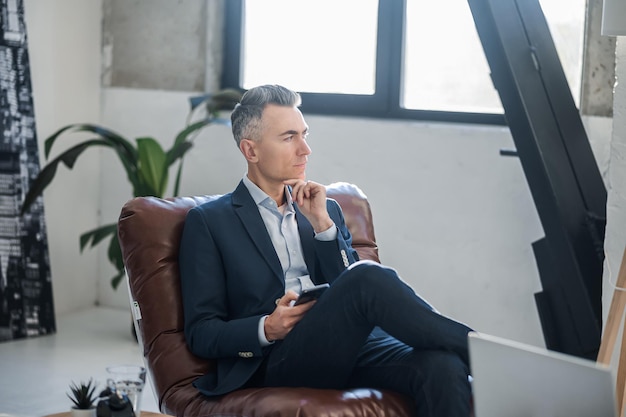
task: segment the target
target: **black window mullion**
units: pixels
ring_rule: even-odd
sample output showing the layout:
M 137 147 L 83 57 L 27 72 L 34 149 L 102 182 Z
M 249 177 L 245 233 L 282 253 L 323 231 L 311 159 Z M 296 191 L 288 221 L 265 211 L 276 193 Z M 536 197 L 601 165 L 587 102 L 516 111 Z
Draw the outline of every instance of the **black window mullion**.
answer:
M 394 110 L 400 107 L 400 95 L 402 79 L 404 32 L 405 16 L 405 0 L 381 0 L 379 4 L 379 24 L 378 28 L 376 91 L 385 97 L 385 105 L 380 110 L 381 114 L 391 116 Z
M 229 0 L 225 2 L 224 30 L 223 51 L 223 64 L 221 78 L 221 84 L 222 88 L 231 88 L 240 89 L 242 82 L 242 68 L 244 44 L 243 36 L 244 22 L 244 0 Z

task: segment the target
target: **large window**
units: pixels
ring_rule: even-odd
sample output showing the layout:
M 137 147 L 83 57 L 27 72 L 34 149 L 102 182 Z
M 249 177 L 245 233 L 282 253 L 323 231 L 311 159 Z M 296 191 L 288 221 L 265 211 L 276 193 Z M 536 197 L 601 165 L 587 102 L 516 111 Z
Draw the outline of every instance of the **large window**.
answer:
M 227 0 L 227 51 L 241 51 L 226 54 L 224 85 L 247 89 L 253 86 L 268 83 L 283 84 L 304 94 L 303 109 L 310 113 L 316 113 L 488 123 L 504 123 L 502 106 L 490 78 L 490 71 L 466 0 Z M 585 0 L 540 0 L 576 103 L 579 97 L 585 10 Z

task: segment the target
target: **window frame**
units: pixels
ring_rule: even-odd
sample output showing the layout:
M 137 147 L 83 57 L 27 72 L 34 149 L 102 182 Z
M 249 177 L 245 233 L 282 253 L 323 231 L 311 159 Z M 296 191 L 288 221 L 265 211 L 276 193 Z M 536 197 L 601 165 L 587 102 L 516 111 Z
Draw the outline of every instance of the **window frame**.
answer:
M 307 114 L 361 117 L 391 119 L 499 125 L 507 125 L 504 114 L 404 109 L 400 105 L 400 98 L 403 64 L 402 59 L 406 0 L 379 0 L 375 84 L 375 93 L 371 95 L 317 93 L 302 92 L 302 111 Z M 232 88 L 241 89 L 241 71 L 243 36 L 244 0 L 227 0 L 225 4 L 225 24 L 224 51 L 236 51 L 236 53 L 223 53 L 222 88 Z

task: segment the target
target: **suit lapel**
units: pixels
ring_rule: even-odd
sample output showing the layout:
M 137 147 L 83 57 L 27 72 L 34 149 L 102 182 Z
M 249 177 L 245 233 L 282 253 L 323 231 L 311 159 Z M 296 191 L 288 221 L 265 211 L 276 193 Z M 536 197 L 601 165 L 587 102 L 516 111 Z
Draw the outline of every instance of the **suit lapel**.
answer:
M 278 279 L 284 284 L 284 279 L 282 267 L 264 223 L 259 212 L 256 204 L 252 198 L 243 182 L 240 182 L 238 186 L 232 195 L 232 202 L 236 213 L 239 217 L 245 228 L 249 236 Z
M 296 213 L 296 218 L 303 251 L 303 255 L 310 275 L 313 280 L 314 274 L 315 258 L 314 235 L 314 231 L 311 224 L 301 212 L 294 202 L 294 206 Z

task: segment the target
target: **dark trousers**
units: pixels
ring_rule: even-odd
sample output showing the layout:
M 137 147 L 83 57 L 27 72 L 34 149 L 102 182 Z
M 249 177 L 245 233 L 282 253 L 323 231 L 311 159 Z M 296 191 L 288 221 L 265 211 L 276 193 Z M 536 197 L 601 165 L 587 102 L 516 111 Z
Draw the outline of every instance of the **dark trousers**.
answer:
M 369 261 L 363 261 L 355 264 L 341 275 L 286 337 L 273 345 L 265 364 L 262 386 L 302 386 L 318 388 L 349 388 L 364 387 L 388 389 L 405 394 L 414 399 L 418 417 L 466 417 L 470 415 L 471 388 L 468 380 L 469 368 L 467 333 L 472 330 L 463 324 L 439 314 L 400 279 L 394 270 Z

